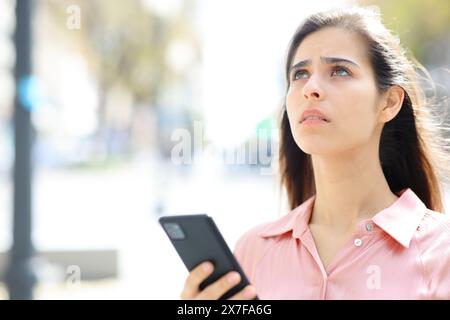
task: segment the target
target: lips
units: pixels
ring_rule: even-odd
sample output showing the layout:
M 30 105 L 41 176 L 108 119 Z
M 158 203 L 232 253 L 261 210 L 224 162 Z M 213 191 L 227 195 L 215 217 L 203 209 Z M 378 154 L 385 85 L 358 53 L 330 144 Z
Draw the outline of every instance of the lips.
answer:
M 300 123 L 302 123 L 306 120 L 310 120 L 321 121 L 330 122 L 330 120 L 326 117 L 324 113 L 317 109 L 308 109 L 304 111 L 301 116 Z

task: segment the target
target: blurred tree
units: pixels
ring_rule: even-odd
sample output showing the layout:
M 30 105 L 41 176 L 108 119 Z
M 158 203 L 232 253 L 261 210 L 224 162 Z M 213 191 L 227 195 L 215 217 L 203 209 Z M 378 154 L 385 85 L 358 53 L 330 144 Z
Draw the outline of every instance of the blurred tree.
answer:
M 382 18 L 385 25 L 396 32 L 400 36 L 401 40 L 405 47 L 412 51 L 416 58 L 426 64 L 430 63 L 430 58 L 427 54 L 427 44 L 434 39 L 441 41 L 448 38 L 448 30 L 450 30 L 450 6 L 449 0 L 406 0 L 401 1 L 383 0 L 359 0 L 360 4 L 365 5 L 375 5 L 379 7 L 382 14 Z
M 123 88 L 131 94 L 133 107 L 142 106 L 154 107 L 158 104 L 162 93 L 179 81 L 181 75 L 167 66 L 167 51 L 174 39 L 182 39 L 193 44 L 192 47 L 196 49 L 194 54 L 198 55 L 198 44 L 191 23 L 187 17 L 192 1 L 186 1 L 177 16 L 172 19 L 160 17 L 152 11 L 150 6 L 144 4 L 143 0 L 112 1 L 108 0 L 49 0 L 41 2 L 48 8 L 57 26 L 65 25 L 68 17 L 67 8 L 74 5 L 79 6 L 81 15 L 81 28 L 70 34 L 80 43 L 80 50 L 88 63 L 92 73 L 97 80 L 99 93 L 98 123 L 98 136 L 100 141 L 104 140 L 105 132 L 108 128 L 107 117 L 107 98 L 110 91 L 114 88 Z
M 421 64 L 423 64 L 432 77 L 433 82 L 431 86 L 426 77 L 421 79 L 425 93 L 432 101 L 433 110 L 441 116 L 445 114 L 450 115 L 450 102 L 449 98 L 450 88 L 450 72 L 449 68 L 450 62 L 450 35 L 448 31 L 450 28 L 450 4 L 449 0 L 430 0 L 426 1 L 416 0 L 401 0 L 397 1 L 383 0 L 360 0 L 361 5 L 374 5 L 379 7 L 384 24 L 389 28 L 398 34 L 404 47 L 408 53 L 413 55 Z M 443 126 L 450 127 L 450 117 L 446 116 L 444 120 Z M 443 135 L 448 138 L 450 132 L 443 130 Z

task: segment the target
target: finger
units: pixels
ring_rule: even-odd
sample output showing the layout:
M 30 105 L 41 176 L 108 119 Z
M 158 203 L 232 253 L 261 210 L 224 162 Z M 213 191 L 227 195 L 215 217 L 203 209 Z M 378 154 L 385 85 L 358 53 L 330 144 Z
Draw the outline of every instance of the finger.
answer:
M 231 300 L 251 300 L 255 298 L 256 296 L 256 290 L 254 286 L 249 285 L 228 299 Z
M 197 266 L 193 269 L 192 269 L 187 278 L 185 284 L 181 297 L 183 299 L 191 299 L 199 293 L 199 287 L 200 283 L 210 275 L 214 269 L 213 264 L 209 261 L 202 263 Z
M 223 276 L 213 283 L 204 289 L 197 297 L 197 299 L 218 299 L 229 290 L 240 282 L 241 278 L 238 272 L 232 271 Z

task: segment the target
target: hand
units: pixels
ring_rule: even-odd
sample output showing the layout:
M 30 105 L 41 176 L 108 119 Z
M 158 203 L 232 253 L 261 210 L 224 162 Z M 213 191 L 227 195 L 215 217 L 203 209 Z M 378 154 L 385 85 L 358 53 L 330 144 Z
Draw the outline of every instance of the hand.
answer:
M 197 300 L 217 300 L 242 280 L 238 272 L 232 271 L 226 274 L 213 283 L 212 283 L 201 291 L 199 288 L 200 283 L 205 279 L 213 272 L 214 268 L 212 262 L 204 262 L 195 267 L 189 274 L 186 279 L 184 287 L 180 297 L 184 300 L 196 299 Z M 250 300 L 256 298 L 256 291 L 254 287 L 249 285 L 228 299 L 233 300 Z

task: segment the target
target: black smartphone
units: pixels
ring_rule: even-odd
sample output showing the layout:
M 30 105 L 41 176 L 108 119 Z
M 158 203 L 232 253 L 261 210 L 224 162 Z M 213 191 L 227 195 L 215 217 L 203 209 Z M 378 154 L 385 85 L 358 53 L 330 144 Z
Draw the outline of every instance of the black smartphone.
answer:
M 212 218 L 205 214 L 196 214 L 192 215 L 188 215 L 166 216 L 159 218 L 159 221 L 186 267 L 190 271 L 202 262 L 209 261 L 213 263 L 214 267 L 214 272 L 199 285 L 201 291 L 210 284 L 214 282 L 227 273 L 231 271 L 235 271 L 239 273 L 241 277 L 241 282 L 225 293 L 218 299 L 226 299 L 232 296 L 249 284 L 248 279 L 231 251 Z M 256 296 L 255 300 L 259 300 Z

